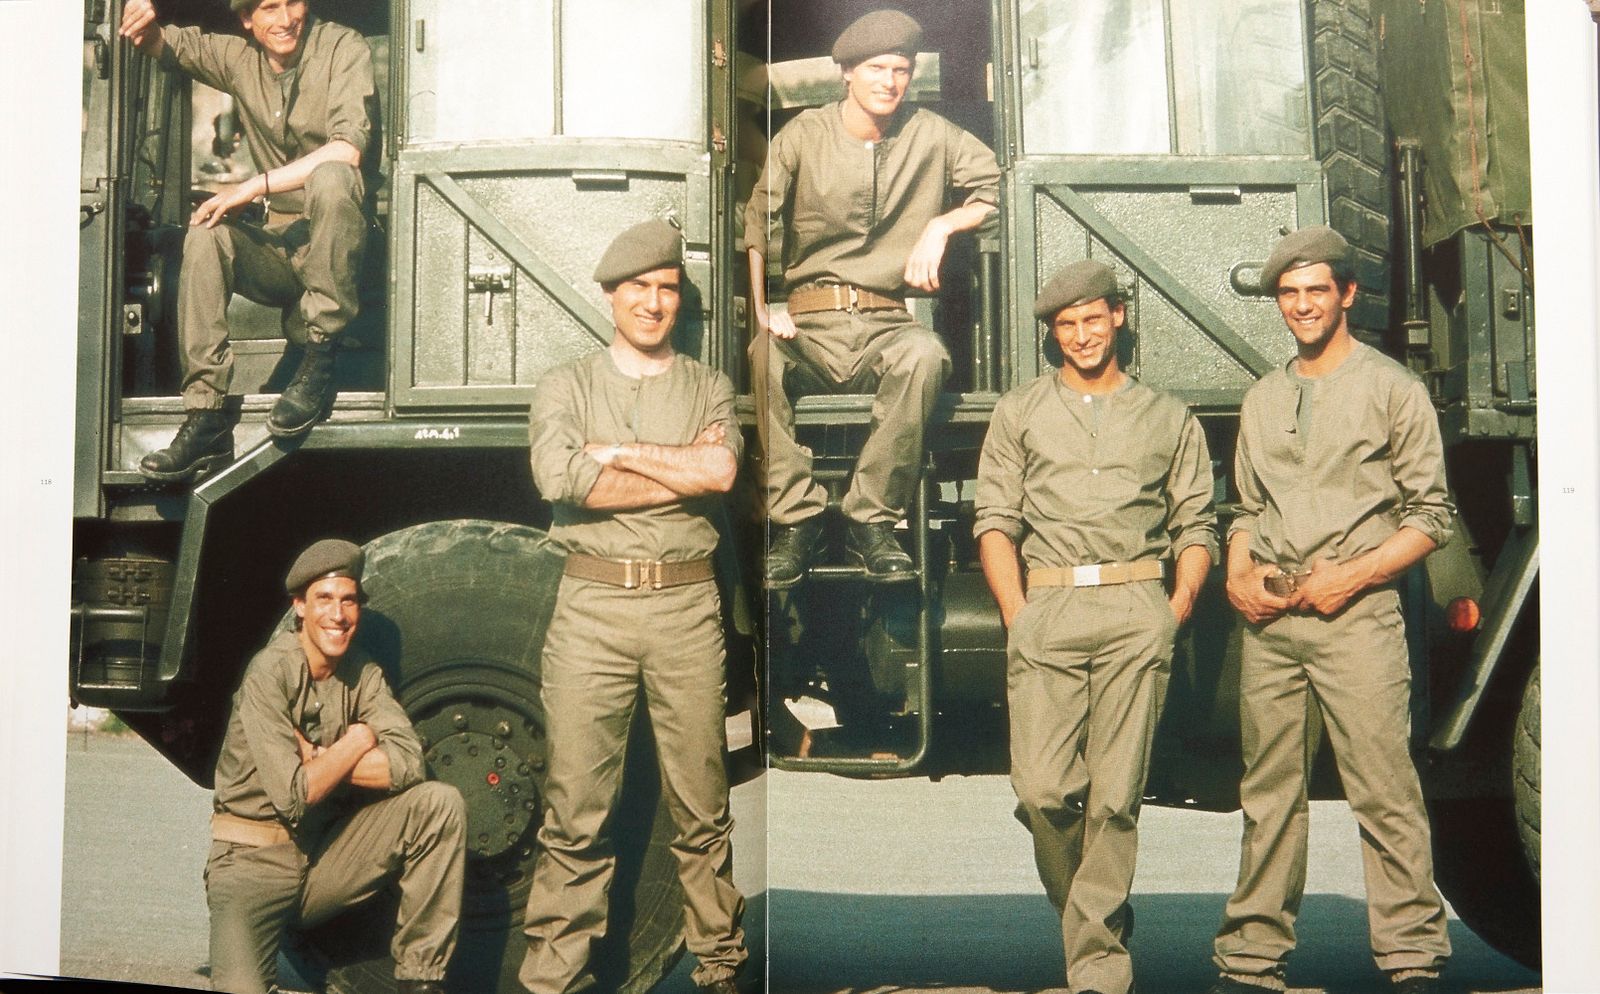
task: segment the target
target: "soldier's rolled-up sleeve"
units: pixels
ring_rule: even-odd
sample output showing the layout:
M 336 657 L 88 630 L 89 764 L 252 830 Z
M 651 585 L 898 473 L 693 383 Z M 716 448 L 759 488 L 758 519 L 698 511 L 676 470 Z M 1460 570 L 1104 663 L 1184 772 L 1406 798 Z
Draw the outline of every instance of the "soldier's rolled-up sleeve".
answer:
M 981 450 L 976 487 L 974 537 L 989 531 L 997 531 L 1005 535 L 1016 545 L 1022 542 L 1025 531 L 1022 513 L 1024 475 L 1026 464 L 1015 407 L 1003 398 L 996 406 Z
M 1251 460 L 1249 426 L 1251 422 L 1252 408 L 1251 398 L 1247 395 L 1241 408 L 1234 463 L 1234 481 L 1239 496 L 1235 514 L 1229 525 L 1228 532 L 1229 539 L 1235 532 L 1244 532 L 1253 539 L 1256 535 L 1257 521 L 1265 509 L 1265 493 Z
M 581 402 L 570 367 L 559 367 L 542 376 L 536 387 L 530 409 L 530 459 L 535 486 L 547 501 L 581 506 L 599 478 L 602 466 L 584 451 L 585 438 L 577 417 Z
M 746 249 L 755 249 L 767 257 L 773 229 L 781 224 L 793 178 L 795 160 L 792 143 L 783 130 L 770 143 L 764 168 L 747 201 L 744 217 L 744 240 Z M 751 274 L 753 278 L 762 278 L 765 274 Z
M 964 203 L 984 202 L 995 206 L 999 205 L 1000 172 L 994 152 L 973 135 L 951 124 L 957 136 L 950 145 L 948 169 L 953 188 L 969 191 Z
M 1168 506 L 1167 529 L 1171 537 L 1171 548 L 1174 559 L 1188 546 L 1199 545 L 1205 547 L 1213 565 L 1219 561 L 1219 543 L 1217 538 L 1213 475 L 1209 451 L 1204 432 L 1197 418 L 1186 411 L 1179 441 L 1168 476 L 1166 493 Z
M 297 826 L 307 811 L 307 785 L 295 728 L 290 713 L 293 690 L 285 683 L 283 667 L 272 665 L 274 659 L 258 657 L 248 668 L 241 687 L 238 709 L 249 755 L 256 765 L 260 782 L 270 803 L 281 819 L 292 827 Z
M 1432 539 L 1437 546 L 1444 546 L 1452 536 L 1451 520 L 1454 510 L 1446 482 L 1442 440 L 1438 419 L 1425 386 L 1419 381 L 1412 380 L 1391 393 L 1390 432 L 1391 464 L 1394 480 L 1401 497 L 1399 526 L 1412 528 Z
M 180 70 L 197 80 L 215 89 L 230 91 L 228 47 L 242 47 L 245 43 L 240 39 L 205 32 L 194 26 L 182 27 L 165 24 L 161 29 L 164 46 L 159 61 L 164 68 Z
M 372 133 L 372 122 L 369 108 L 375 99 L 376 91 L 369 46 L 358 34 L 341 37 L 331 61 L 327 130 L 328 141 L 341 140 L 348 142 L 364 155 L 368 154 Z
M 393 695 L 378 665 L 370 664 L 365 668 L 358 686 L 358 699 L 356 703 L 357 720 L 369 726 L 377 737 L 377 748 L 383 752 L 388 761 L 391 781 L 389 792 L 398 793 L 424 780 L 425 768 L 420 740 L 403 709 Z
M 714 374 L 708 413 L 705 422 L 706 427 L 719 423 L 724 426 L 724 436 L 722 444 L 730 450 L 736 462 L 742 457 L 743 436 L 735 414 L 735 393 L 730 379 L 719 371 Z

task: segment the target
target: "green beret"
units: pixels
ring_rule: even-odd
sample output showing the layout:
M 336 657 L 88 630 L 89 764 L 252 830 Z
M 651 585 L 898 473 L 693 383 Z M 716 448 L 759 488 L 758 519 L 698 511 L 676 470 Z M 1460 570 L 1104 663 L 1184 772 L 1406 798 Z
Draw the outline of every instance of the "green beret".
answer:
M 1092 259 L 1084 259 L 1069 264 L 1062 268 L 1044 285 L 1034 302 L 1034 313 L 1037 319 L 1048 322 L 1063 308 L 1091 302 L 1104 297 L 1113 305 L 1120 297 L 1115 273 L 1108 265 Z
M 247 13 L 253 11 L 256 6 L 262 1 L 260 0 L 229 0 L 230 7 L 234 13 Z
M 1338 232 L 1325 225 L 1316 225 L 1300 229 L 1282 238 L 1273 249 L 1262 269 L 1260 283 L 1263 292 L 1275 296 L 1281 276 L 1289 270 L 1318 263 L 1326 263 L 1337 268 L 1338 264 L 1347 261 L 1350 256 L 1350 245 Z
M 285 591 L 295 596 L 300 593 L 313 581 L 330 576 L 348 577 L 360 582 L 364 564 L 364 552 L 360 547 L 348 541 L 336 539 L 324 539 L 313 544 L 298 556 L 289 570 L 285 580 Z
M 886 54 L 897 54 L 915 60 L 922 37 L 922 28 L 916 20 L 901 11 L 889 9 L 881 9 L 866 14 L 854 21 L 841 33 L 832 48 L 832 57 L 835 62 L 847 68 L 869 58 Z
M 630 227 L 615 238 L 603 254 L 593 274 L 594 280 L 603 285 L 610 285 L 646 272 L 682 264 L 682 238 L 680 230 L 665 220 L 655 219 Z

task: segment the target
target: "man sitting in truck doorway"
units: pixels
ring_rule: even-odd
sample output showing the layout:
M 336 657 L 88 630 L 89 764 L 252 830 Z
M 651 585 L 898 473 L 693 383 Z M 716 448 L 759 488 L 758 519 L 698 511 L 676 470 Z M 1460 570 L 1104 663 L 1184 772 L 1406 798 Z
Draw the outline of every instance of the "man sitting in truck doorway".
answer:
M 358 312 L 357 284 L 368 227 L 366 188 L 377 163 L 372 146 L 376 92 L 368 45 L 357 31 L 312 17 L 307 0 L 228 0 L 245 31 L 243 37 L 157 23 L 153 0 L 127 0 L 118 32 L 147 56 L 234 97 L 259 175 L 210 196 L 191 216 L 183 250 L 177 320 L 182 356 L 182 392 L 186 418 L 171 444 L 142 458 L 140 472 L 161 483 L 182 481 L 227 464 L 233 458 L 233 423 L 224 406 L 234 368 L 226 309 L 233 292 L 272 306 L 298 305 L 307 335 L 302 362 L 269 413 L 267 430 L 280 437 L 299 436 L 329 412 L 334 395 L 334 340 Z M 232 221 L 228 217 L 259 198 L 266 206 L 264 227 Z
M 398 924 L 391 947 L 399 994 L 444 994 L 443 979 L 456 943 L 464 879 L 465 812 L 456 787 L 424 780 L 422 745 L 376 663 L 354 644 L 362 606 L 363 551 L 351 542 L 329 539 L 312 544 L 294 561 L 284 581 L 295 615 L 292 630 L 276 634 L 249 663 L 235 697 L 216 768 L 211 847 L 205 873 L 210 919 L 211 989 L 239 994 L 265 994 L 274 987 L 275 963 L 284 928 L 317 923 L 378 893 L 388 881 L 399 880 Z
M 1007 698 L 1010 711 L 1011 778 L 1018 798 L 1017 816 L 1032 833 L 1037 869 L 1061 921 L 1068 989 L 1081 994 L 1126 994 L 1133 988 L 1130 893 L 1137 851 L 1137 817 L 1170 672 L 1175 633 L 1188 616 L 1218 550 L 1210 457 L 1201 425 L 1180 401 L 1139 383 L 1120 369 L 1115 346 L 1126 315 L 1113 270 L 1096 260 L 1082 260 L 1065 266 L 1042 288 L 1033 308 L 1064 357 L 1060 368 L 1012 390 L 998 401 L 982 448 L 977 482 L 975 527 L 981 566 L 1008 630 Z M 1172 562 L 1170 596 L 1162 583 Z
M 1324 724 L 1360 834 L 1373 954 L 1396 994 L 1433 994 L 1450 951 L 1445 907 L 1433 879 L 1429 826 L 1418 776 L 1410 754 L 1410 665 L 1396 580 L 1450 537 L 1453 506 L 1447 491 L 1440 428 L 1427 388 L 1404 367 L 1352 337 L 1347 316 L 1357 291 L 1351 247 L 1332 228 L 1314 225 L 1280 239 L 1262 269 L 1261 286 L 1273 290 L 1298 355 L 1254 384 L 1242 402 L 1234 475 L 1240 502 L 1228 534 L 1227 596 L 1243 617 L 1239 699 L 1245 769 L 1240 788 L 1244 827 L 1239 877 L 1213 946 L 1220 975 L 1209 994 L 1258 994 L 1263 987 L 1284 990 L 1286 961 L 1296 944 L 1294 925 L 1306 878 L 1308 836 L 1307 767 Z
M 900 11 L 880 10 L 863 15 L 841 33 L 831 51 L 842 72 L 845 94 L 840 102 L 801 113 L 776 134 L 744 217 L 755 331 L 749 350 L 764 462 L 765 501 L 774 531 L 765 571 L 768 589 L 783 590 L 801 581 L 820 542 L 827 492 L 813 477 L 811 453 L 794 438 L 794 411 L 784 385 L 790 375 L 804 391 L 875 392 L 871 427 L 841 507 L 848 522 L 846 550 L 873 582 L 912 580 L 912 561 L 895 539 L 893 528 L 904 515 L 922 465 L 924 431 L 951 365 L 940 337 L 911 318 L 903 301 L 908 288 L 932 293 L 939 288 L 939 269 L 950 235 L 977 227 L 997 205 L 999 174 L 995 156 L 977 138 L 930 111 L 903 107 L 922 33 L 916 21 Z M 787 311 L 768 309 L 765 280 L 770 228 L 784 224 L 783 281 L 788 290 Z M 944 211 L 951 188 L 968 192 L 963 206 Z

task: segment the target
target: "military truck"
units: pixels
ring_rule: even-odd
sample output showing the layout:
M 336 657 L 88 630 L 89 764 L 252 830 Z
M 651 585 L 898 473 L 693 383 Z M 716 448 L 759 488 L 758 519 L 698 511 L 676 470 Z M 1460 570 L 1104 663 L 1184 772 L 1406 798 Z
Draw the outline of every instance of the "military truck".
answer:
M 1207 431 L 1224 529 L 1238 495 L 1230 478 L 1240 402 L 1248 386 L 1294 351 L 1259 268 L 1282 232 L 1329 222 L 1356 247 L 1361 288 L 1351 324 L 1426 380 L 1439 411 L 1458 514 L 1455 539 L 1402 581 L 1413 667 L 1413 742 L 1432 813 L 1439 883 L 1462 917 L 1490 942 L 1526 963 L 1538 962 L 1539 751 L 1534 350 L 1523 11 L 1520 3 L 1350 0 L 1071 4 L 1018 0 L 987 5 L 901 4 L 928 29 L 912 95 L 990 142 L 1003 166 L 999 223 L 946 268 L 940 299 L 912 302 L 949 344 L 957 364 L 905 536 L 918 565 L 916 589 L 870 588 L 845 568 L 823 567 L 808 586 L 768 601 L 769 756 L 773 767 L 863 776 L 928 775 L 1006 770 L 1004 631 L 979 569 L 972 535 L 975 462 L 997 395 L 1052 368 L 1030 301 L 1061 265 L 1090 256 L 1112 265 L 1129 299 L 1123 368 L 1188 402 Z M 1241 760 L 1237 690 L 1240 632 L 1215 569 L 1179 642 L 1145 803 L 1235 811 Z M 838 98 L 815 62 L 855 4 L 772 3 L 772 79 L 798 82 L 774 87 L 774 126 L 800 106 Z M 842 486 L 871 398 L 828 398 L 797 403 L 800 439 Z M 1342 797 L 1329 749 L 1320 748 L 1311 796 Z
M 424 738 L 431 775 L 460 786 L 469 804 L 468 894 L 452 989 L 514 991 L 546 751 L 539 698 L 539 650 L 562 565 L 526 461 L 528 392 L 541 371 L 608 342 L 611 323 L 587 274 L 611 235 L 644 216 L 672 217 L 685 232 L 688 285 L 676 345 L 748 386 L 741 208 L 770 133 L 797 110 L 839 98 L 828 45 L 865 1 L 317 0 L 314 10 L 367 36 L 381 83 L 383 173 L 358 321 L 344 333 L 334 414 L 298 442 L 271 439 L 263 422 L 305 339 L 293 315 L 236 298 L 231 310 L 240 430 L 234 463 L 188 487 L 152 487 L 135 468 L 180 422 L 173 304 L 184 224 L 196 189 L 248 169 L 226 101 L 154 66 L 115 38 L 116 0 L 86 0 L 71 689 L 75 701 L 112 708 L 196 782 L 208 785 L 231 694 L 250 655 L 284 619 L 280 580 L 293 554 L 312 538 L 338 534 L 367 544 L 369 600 L 361 629 Z M 729 506 L 720 557 L 735 718 L 757 722 L 756 745 L 774 767 L 870 777 L 1005 771 L 1004 636 L 970 541 L 975 458 L 995 399 L 1049 367 L 1028 306 L 1042 278 L 1086 254 L 1111 263 L 1130 293 L 1126 367 L 1191 403 L 1207 429 L 1225 516 L 1238 401 L 1257 376 L 1290 354 L 1276 309 L 1255 276 L 1280 231 L 1328 220 L 1362 251 L 1360 325 L 1428 380 L 1441 414 L 1460 513 L 1458 538 L 1405 581 L 1415 673 L 1415 742 L 1434 816 L 1440 881 L 1459 912 L 1490 941 L 1531 963 L 1537 956 L 1538 660 L 1531 248 L 1520 3 L 1473 0 L 1420 6 L 1387 0 L 1253 0 L 1186 4 L 904 0 L 927 31 L 912 96 L 989 141 L 1003 164 L 1002 209 L 990 227 L 952 246 L 939 295 L 910 303 L 949 343 L 957 361 L 904 538 L 917 563 L 917 583 L 879 590 L 830 557 L 795 591 L 767 595 L 759 586 L 763 533 L 753 457 Z M 1238 806 L 1238 635 L 1217 571 L 1180 643 L 1149 802 L 1222 810 Z M 646 991 L 681 955 L 681 907 L 646 727 L 627 775 L 604 985 Z M 295 938 L 291 958 L 330 992 L 388 989 L 387 912 L 368 908 Z M 823 474 L 841 489 L 870 413 L 870 397 L 802 398 L 796 416 Z M 220 2 L 161 0 L 163 21 L 234 27 Z M 1314 796 L 1340 796 L 1325 748 Z

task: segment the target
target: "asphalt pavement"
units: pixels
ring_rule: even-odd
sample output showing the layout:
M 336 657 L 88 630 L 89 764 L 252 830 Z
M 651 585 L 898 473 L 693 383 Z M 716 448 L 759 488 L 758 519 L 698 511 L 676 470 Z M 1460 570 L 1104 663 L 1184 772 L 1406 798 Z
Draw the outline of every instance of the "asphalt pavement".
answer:
M 1058 925 L 1035 877 L 1027 834 L 1011 815 L 1013 796 L 1004 777 L 953 777 L 945 780 L 859 781 L 823 775 L 772 772 L 734 791 L 736 879 L 751 901 L 747 929 L 759 963 L 764 949 L 772 994 L 869 994 L 1061 991 L 1062 961 Z M 207 919 L 201 875 L 206 852 L 209 793 L 193 785 L 134 736 L 69 735 L 62 961 L 64 974 L 205 989 Z M 1134 961 L 1142 994 L 1199 993 L 1211 982 L 1210 940 L 1236 872 L 1240 816 L 1150 808 L 1142 815 L 1140 864 L 1133 902 L 1139 915 Z M 1356 994 L 1384 989 L 1368 953 L 1356 828 L 1344 804 L 1313 803 L 1310 876 L 1290 978 L 1297 991 Z M 1449 994 L 1528 994 L 1539 989 L 1538 976 L 1491 950 L 1456 920 L 1450 922 L 1455 953 L 1446 980 Z M 688 957 L 657 990 L 661 994 L 693 994 Z

